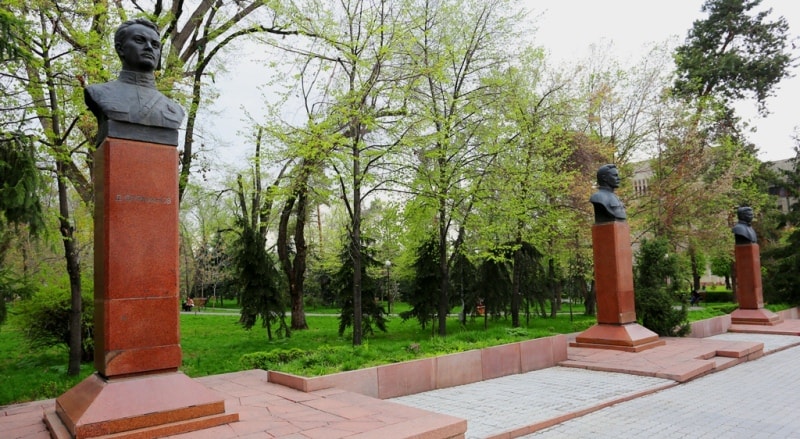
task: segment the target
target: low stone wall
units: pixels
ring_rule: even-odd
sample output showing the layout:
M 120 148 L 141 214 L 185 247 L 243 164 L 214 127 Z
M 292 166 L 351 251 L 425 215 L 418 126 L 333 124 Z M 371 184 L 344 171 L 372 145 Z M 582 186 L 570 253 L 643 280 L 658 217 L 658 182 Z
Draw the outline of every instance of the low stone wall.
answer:
M 690 325 L 691 328 L 688 337 L 703 338 L 728 332 L 732 324 L 730 315 L 724 315 L 703 320 L 692 322 Z M 779 317 L 784 320 L 791 320 L 800 319 L 800 307 L 796 307 L 776 312 Z
M 381 399 L 386 399 L 486 380 L 503 376 L 552 367 L 567 359 L 567 338 L 564 334 L 442 356 L 421 359 L 316 377 L 307 378 L 277 371 L 269 371 L 268 378 L 270 382 L 306 392 L 310 392 L 328 388 L 336 388 L 359 393 Z
M 784 320 L 789 320 L 800 319 L 800 307 L 792 308 L 776 312 L 777 315 Z
M 728 332 L 731 325 L 731 316 L 728 314 L 711 318 L 690 323 L 690 331 L 687 337 L 699 338 L 703 338 Z

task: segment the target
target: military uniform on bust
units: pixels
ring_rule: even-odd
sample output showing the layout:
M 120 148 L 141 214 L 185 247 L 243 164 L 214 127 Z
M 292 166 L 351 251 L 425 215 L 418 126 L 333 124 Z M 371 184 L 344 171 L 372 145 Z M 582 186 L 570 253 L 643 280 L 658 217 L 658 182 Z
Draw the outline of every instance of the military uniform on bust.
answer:
M 156 26 L 146 19 L 137 19 L 123 23 L 115 35 L 115 48 L 122 62 L 122 70 L 117 80 L 89 86 L 84 89 L 84 97 L 86 104 L 98 120 L 98 134 L 96 143 L 100 144 L 106 137 L 113 137 L 172 145 L 178 145 L 178 130 L 184 118 L 184 110 L 175 102 L 171 100 L 156 89 L 154 72 L 160 58 L 161 48 Z

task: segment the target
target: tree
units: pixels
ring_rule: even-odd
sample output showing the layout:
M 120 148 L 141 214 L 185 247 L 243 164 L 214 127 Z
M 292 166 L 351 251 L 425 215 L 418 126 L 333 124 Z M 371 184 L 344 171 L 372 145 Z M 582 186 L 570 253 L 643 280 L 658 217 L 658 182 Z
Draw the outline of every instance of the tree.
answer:
M 245 189 L 245 180 L 240 173 L 237 177 L 236 196 L 239 210 L 236 223 L 239 234 L 233 259 L 237 270 L 237 277 L 241 292 L 241 309 L 240 322 L 247 329 L 252 328 L 260 316 L 263 325 L 267 330 L 268 339 L 272 340 L 272 324 L 278 324 L 278 332 L 288 337 L 291 331 L 285 321 L 285 306 L 281 288 L 280 276 L 271 255 L 267 252 L 266 241 L 274 199 L 273 194 L 280 178 L 280 174 L 269 190 L 262 190 L 261 173 L 261 131 L 256 138 L 254 161 L 251 173 L 252 190 Z
M 684 280 L 679 260 L 675 255 L 670 253 L 668 241 L 662 237 L 643 240 L 635 258 L 636 262 L 634 282 L 635 290 L 635 309 L 637 317 L 644 326 L 662 336 L 681 336 L 686 334 L 689 329 L 687 318 L 688 312 L 685 301 L 680 301 L 680 307 L 676 308 L 677 300 L 681 291 Z
M 785 18 L 781 17 L 774 21 L 766 21 L 772 9 L 755 12 L 762 0 L 706 0 L 701 10 L 709 14 L 705 20 L 696 20 L 689 33 L 685 44 L 675 49 L 675 60 L 677 71 L 674 89 L 677 96 L 698 101 L 697 112 L 702 111 L 706 106 L 706 98 L 716 98 L 726 105 L 751 93 L 758 103 L 760 112 L 766 113 L 766 99 L 773 94 L 773 88 L 784 78 L 789 76 L 792 59 L 787 46 L 789 25 Z
M 92 200 L 91 184 L 81 168 L 92 161 L 87 154 L 88 138 L 82 130 L 86 121 L 81 115 L 82 91 L 78 82 L 68 80 L 88 72 L 96 72 L 96 58 L 86 62 L 83 57 L 100 57 L 102 46 L 94 37 L 103 27 L 106 17 L 104 12 L 87 13 L 85 2 L 66 9 L 57 7 L 49 2 L 43 4 L 31 5 L 23 3 L 11 5 L 14 12 L 24 22 L 28 32 L 15 34 L 15 44 L 31 55 L 3 65 L 2 73 L 6 79 L 8 94 L 4 94 L 3 105 L 8 112 L 3 122 L 24 128 L 49 155 L 48 170 L 54 173 L 57 187 L 59 212 L 59 229 L 63 245 L 66 268 L 70 281 L 72 308 L 70 314 L 70 328 L 76 328 L 71 332 L 68 374 L 78 375 L 81 359 L 81 273 L 79 247 L 71 214 L 69 187 L 70 181 L 85 203 Z
M 383 332 L 387 332 L 386 325 L 387 321 L 385 311 L 378 301 L 378 282 L 368 275 L 367 267 L 377 267 L 381 265 L 373 256 L 371 251 L 364 245 L 360 251 L 365 263 L 361 265 L 362 273 L 357 277 L 351 272 L 355 267 L 351 262 L 355 244 L 351 242 L 343 247 L 340 255 L 341 263 L 339 270 L 333 274 L 331 281 L 333 289 L 338 292 L 342 306 L 339 321 L 339 335 L 342 336 L 348 327 L 352 327 L 355 333 L 356 325 L 360 325 L 357 330 L 363 334 L 374 334 L 373 325 Z M 353 288 L 352 281 L 357 278 L 363 281 L 361 292 L 363 298 L 360 319 L 355 318 L 357 311 L 354 304 Z
M 320 112 L 313 122 L 327 126 L 328 145 L 335 146 L 328 157 L 320 155 L 334 171 L 337 185 L 349 219 L 348 227 L 352 281 L 353 345 L 360 345 L 362 336 L 362 275 L 365 262 L 362 257 L 362 210 L 365 199 L 380 187 L 383 180 L 377 171 L 382 159 L 397 142 L 399 128 L 393 122 L 405 112 L 395 91 L 401 79 L 398 67 L 398 47 L 405 39 L 403 27 L 407 21 L 404 15 L 407 11 L 400 2 L 385 0 L 358 0 L 328 5 L 327 9 L 314 2 L 304 10 L 300 4 L 293 14 L 303 19 L 297 21 L 302 33 L 315 37 L 309 43 L 309 50 L 298 50 L 307 60 L 302 64 L 319 63 L 319 72 L 328 74 L 327 82 L 316 82 Z
M 694 287 L 699 289 L 700 274 L 705 268 L 702 248 L 713 254 L 722 250 L 719 246 L 730 242 L 727 223 L 730 208 L 744 203 L 766 207 L 764 196 L 759 195 L 752 182 L 758 168 L 755 150 L 742 133 L 741 122 L 731 107 L 733 102 L 751 95 L 755 98 L 762 114 L 766 113 L 765 102 L 778 82 L 788 75 L 791 57 L 787 47 L 788 25 L 783 17 L 771 23 L 766 20 L 771 11 L 753 12 L 761 0 L 707 0 L 701 8 L 709 17 L 695 22 L 684 44 L 675 49 L 676 76 L 671 90 L 674 100 L 664 102 L 663 107 L 671 110 L 660 123 L 657 157 L 650 162 L 655 175 L 648 185 L 650 204 L 650 226 L 657 236 L 666 236 L 675 247 L 681 246 L 688 254 L 693 271 Z
M 483 303 L 485 307 L 484 322 L 484 327 L 486 328 L 488 316 L 498 317 L 508 309 L 511 301 L 511 296 L 510 294 L 512 283 L 509 259 L 504 254 L 506 249 L 493 249 L 487 253 L 481 262 L 478 267 L 478 278 L 477 287 L 480 292 Z
M 41 186 L 40 176 L 36 167 L 36 159 L 31 138 L 17 133 L 4 133 L 0 139 L 0 326 L 6 319 L 6 301 L 18 295 L 26 296 L 25 291 L 31 287 L 26 280 L 12 273 L 5 262 L 6 255 L 13 241 L 12 226 L 26 225 L 31 234 L 35 235 L 44 229 L 44 217 L 38 192 Z
M 794 203 L 784 218 L 784 224 L 788 225 L 787 230 L 787 235 L 781 244 L 773 246 L 762 252 L 762 265 L 764 284 L 764 299 L 769 302 L 774 303 L 800 304 L 800 293 L 797 286 L 800 281 L 800 230 L 797 226 L 800 222 L 800 203 Z M 794 140 L 796 156 L 793 161 L 793 169 L 784 172 L 779 186 L 788 191 L 789 196 L 796 199 L 800 197 L 800 136 L 796 135 Z
M 441 284 L 439 265 L 438 239 L 435 235 L 419 245 L 416 250 L 416 255 L 413 265 L 414 279 L 412 287 L 407 299 L 412 308 L 399 314 L 404 321 L 412 318 L 416 318 L 423 330 L 434 320 L 438 306 L 438 288 Z
M 488 165 L 494 156 L 497 143 L 486 141 L 493 136 L 487 132 L 489 112 L 483 111 L 483 105 L 499 96 L 503 85 L 490 80 L 499 78 L 494 73 L 508 67 L 511 57 L 508 49 L 516 43 L 513 28 L 520 18 L 511 2 L 503 0 L 485 1 L 419 1 L 417 19 L 413 21 L 412 36 L 406 49 L 409 62 L 416 67 L 413 73 L 408 104 L 416 118 L 412 120 L 413 130 L 406 140 L 409 147 L 406 162 L 411 173 L 407 180 L 408 190 L 416 197 L 415 204 L 431 214 L 425 221 L 433 220 L 438 230 L 439 271 L 438 334 L 445 337 L 447 316 L 450 308 L 450 268 L 463 242 L 469 217 L 474 214 L 473 207 Z M 455 238 L 451 246 L 451 231 L 456 229 Z

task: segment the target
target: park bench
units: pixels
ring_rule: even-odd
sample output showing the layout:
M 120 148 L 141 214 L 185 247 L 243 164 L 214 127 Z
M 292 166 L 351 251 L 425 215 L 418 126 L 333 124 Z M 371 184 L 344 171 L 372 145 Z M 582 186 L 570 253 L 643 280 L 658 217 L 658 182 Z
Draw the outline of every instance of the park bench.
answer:
M 198 298 L 194 298 L 195 309 L 201 309 L 199 308 L 205 309 L 208 298 L 205 298 L 202 297 Z
M 201 298 L 192 298 L 193 306 L 189 306 L 185 301 L 182 305 L 182 310 L 187 312 L 201 308 L 205 309 L 208 298 L 199 297 Z

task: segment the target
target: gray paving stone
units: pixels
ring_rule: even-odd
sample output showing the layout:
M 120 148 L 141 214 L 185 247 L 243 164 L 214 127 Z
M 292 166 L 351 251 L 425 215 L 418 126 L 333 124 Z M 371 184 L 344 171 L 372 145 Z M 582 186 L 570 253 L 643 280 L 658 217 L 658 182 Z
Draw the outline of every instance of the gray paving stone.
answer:
M 523 437 L 528 438 L 593 438 L 623 439 L 628 437 L 673 439 L 678 438 L 800 438 L 800 347 L 796 336 L 728 333 L 712 337 L 726 340 L 764 342 L 766 352 L 779 351 L 756 360 L 742 364 L 678 385 L 671 380 L 623 374 L 557 367 L 447 389 L 443 389 L 392 399 L 399 403 L 466 419 L 468 423 L 467 439 L 484 438 L 587 409 L 593 408 L 643 392 L 652 393 L 622 402 Z

